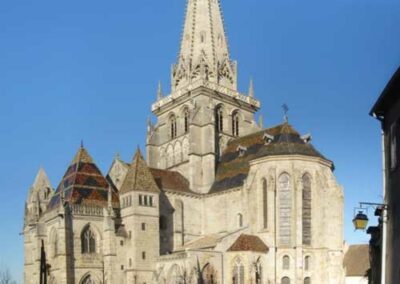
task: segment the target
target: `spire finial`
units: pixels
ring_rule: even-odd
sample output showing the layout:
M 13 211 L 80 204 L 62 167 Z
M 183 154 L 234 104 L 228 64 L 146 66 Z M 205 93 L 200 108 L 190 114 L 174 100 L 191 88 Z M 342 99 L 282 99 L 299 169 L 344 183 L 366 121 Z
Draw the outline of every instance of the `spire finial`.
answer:
M 80 148 L 83 149 L 84 148 L 84 144 L 83 139 L 81 139 Z
M 288 116 L 289 108 L 287 104 L 285 102 L 282 106 L 282 108 L 284 112 L 284 122 L 287 123 L 288 123 L 289 119 Z
M 221 85 L 230 89 L 237 90 L 237 74 L 236 63 L 230 60 L 229 49 L 220 5 L 220 1 L 205 1 L 191 0 L 187 2 L 186 13 L 177 65 L 172 68 L 172 91 L 182 88 L 196 80 L 206 80 Z
M 161 81 L 158 82 L 157 96 L 157 100 L 158 100 L 162 99 L 163 95 L 162 86 Z
M 120 154 L 118 151 L 115 155 L 115 159 L 118 160 L 122 159 L 121 158 Z
M 254 83 L 252 78 L 250 78 L 249 88 L 248 92 L 248 96 L 253 98 L 254 96 Z
M 259 117 L 259 126 L 262 130 L 264 127 L 264 119 L 262 114 L 260 114 Z

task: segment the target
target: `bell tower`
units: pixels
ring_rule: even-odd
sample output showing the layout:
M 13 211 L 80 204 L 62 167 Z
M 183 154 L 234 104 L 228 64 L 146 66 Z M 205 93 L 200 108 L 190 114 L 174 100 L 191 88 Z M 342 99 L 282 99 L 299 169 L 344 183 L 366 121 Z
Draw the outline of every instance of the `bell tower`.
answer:
M 254 91 L 252 82 L 247 95 L 240 93 L 237 89 L 237 63 L 230 59 L 228 45 L 224 27 L 222 14 L 219 0 L 187 0 L 187 7 L 183 33 L 177 63 L 173 65 L 171 73 L 171 93 L 165 96 L 160 85 L 158 89 L 156 102 L 152 106 L 152 113 L 157 117 L 157 122 L 154 126 L 149 120 L 147 136 L 147 159 L 150 167 L 178 171 L 189 180 L 192 190 L 201 193 L 207 193 L 214 181 L 216 168 L 220 154 L 229 140 L 258 131 L 259 127 L 255 121 L 254 114 L 260 107 L 259 101 L 254 98 Z

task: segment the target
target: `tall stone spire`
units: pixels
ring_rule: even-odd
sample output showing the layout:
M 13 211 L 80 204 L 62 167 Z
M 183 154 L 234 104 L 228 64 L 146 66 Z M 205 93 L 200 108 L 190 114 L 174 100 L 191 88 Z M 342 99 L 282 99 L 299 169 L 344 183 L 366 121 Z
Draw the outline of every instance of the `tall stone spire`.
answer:
M 173 66 L 172 75 L 172 90 L 183 88 L 193 81 L 201 79 L 216 83 L 233 90 L 237 90 L 237 79 L 236 62 L 230 61 L 229 52 L 223 21 L 220 4 L 220 0 L 187 0 L 187 9 L 179 56 L 177 64 Z

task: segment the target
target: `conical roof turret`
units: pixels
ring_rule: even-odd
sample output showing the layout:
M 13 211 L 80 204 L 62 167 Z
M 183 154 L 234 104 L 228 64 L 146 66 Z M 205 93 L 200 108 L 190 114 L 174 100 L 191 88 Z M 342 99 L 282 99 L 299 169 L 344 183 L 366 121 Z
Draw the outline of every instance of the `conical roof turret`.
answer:
M 49 204 L 49 209 L 54 209 L 60 204 L 62 197 L 67 203 L 74 204 L 101 207 L 108 207 L 108 191 L 110 186 L 85 148 L 81 146 L 72 161 L 58 187 L 55 194 Z M 119 208 L 119 199 L 116 190 L 113 188 L 112 201 L 113 208 Z
M 132 162 L 130 166 L 125 179 L 121 187 L 120 193 L 122 194 L 134 191 L 138 191 L 151 192 L 159 193 L 160 191 L 143 157 L 139 148 L 138 148 L 135 154 Z

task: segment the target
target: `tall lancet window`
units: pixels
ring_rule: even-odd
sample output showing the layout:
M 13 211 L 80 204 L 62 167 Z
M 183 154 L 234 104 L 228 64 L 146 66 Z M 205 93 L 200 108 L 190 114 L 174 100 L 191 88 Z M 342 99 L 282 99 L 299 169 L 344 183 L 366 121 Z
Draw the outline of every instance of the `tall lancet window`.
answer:
M 302 239 L 303 245 L 311 245 L 311 211 L 312 207 L 311 184 L 311 179 L 309 175 L 305 174 L 302 179 L 303 188 L 302 193 Z
M 278 190 L 279 200 L 279 241 L 281 245 L 286 246 L 291 246 L 291 228 L 292 202 L 290 178 L 289 174 L 283 173 L 279 178 L 279 186 Z
M 84 284 L 93 284 L 93 282 L 90 275 L 87 276 L 83 279 L 81 283 Z
M 232 115 L 232 135 L 236 137 L 239 136 L 239 116 L 238 111 L 235 111 Z
M 234 265 L 233 270 L 233 274 L 232 281 L 233 279 L 233 284 L 244 284 L 244 267 L 240 259 L 237 259 Z
M 217 132 L 222 132 L 223 130 L 223 110 L 222 106 L 218 106 L 215 111 L 215 124 Z
M 175 115 L 171 115 L 170 120 L 170 133 L 171 139 L 172 139 L 176 138 L 177 134 L 176 119 Z
M 268 198 L 267 185 L 267 181 L 268 180 L 264 179 L 262 181 L 262 187 L 263 205 L 263 228 L 267 228 L 268 226 Z
M 96 251 L 96 245 L 95 236 L 90 226 L 86 226 L 81 235 L 81 242 L 82 254 L 86 254 L 95 253 Z
M 184 133 L 188 133 L 189 129 L 189 112 L 187 108 L 184 111 Z

